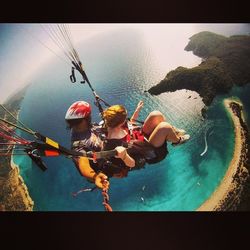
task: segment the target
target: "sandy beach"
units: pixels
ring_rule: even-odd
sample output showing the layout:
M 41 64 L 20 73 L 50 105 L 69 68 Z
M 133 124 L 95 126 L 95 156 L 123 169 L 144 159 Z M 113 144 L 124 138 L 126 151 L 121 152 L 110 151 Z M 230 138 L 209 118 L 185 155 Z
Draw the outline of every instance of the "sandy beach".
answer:
M 248 170 L 245 168 L 243 159 L 246 159 L 247 148 L 246 145 L 246 138 L 242 124 L 239 117 L 235 114 L 230 106 L 233 102 L 239 106 L 237 107 L 242 107 L 241 103 L 232 99 L 225 99 L 224 104 L 226 109 L 229 113 L 232 119 L 234 124 L 235 138 L 235 144 L 233 157 L 226 173 L 220 184 L 213 194 L 211 195 L 209 199 L 204 202 L 196 211 L 222 211 L 227 210 L 227 208 L 238 203 L 239 197 L 242 190 L 239 181 L 235 181 L 237 174 L 247 172 L 244 176 L 248 175 Z M 244 112 L 240 111 L 243 123 L 245 122 L 243 113 Z M 238 177 L 241 178 L 240 174 Z

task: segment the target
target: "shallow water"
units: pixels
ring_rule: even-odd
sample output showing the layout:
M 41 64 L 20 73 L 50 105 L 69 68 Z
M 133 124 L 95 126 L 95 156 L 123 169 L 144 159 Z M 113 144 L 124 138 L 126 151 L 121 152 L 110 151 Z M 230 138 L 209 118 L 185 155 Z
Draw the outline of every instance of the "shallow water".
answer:
M 152 96 L 143 92 L 160 80 L 160 76 L 168 72 L 160 72 L 153 57 L 140 35 L 135 32 L 119 32 L 111 36 L 103 35 L 82 45 L 78 52 L 87 63 L 85 69 L 98 94 L 111 105 L 119 103 L 125 105 L 131 115 L 139 99 L 144 101 L 144 106 L 139 119 L 144 120 L 150 111 L 157 109 L 164 113 L 168 121 L 177 127 L 185 129 L 191 136 L 190 142 L 178 147 L 168 146 L 169 154 L 165 160 L 157 164 L 148 166 L 143 170 L 131 172 L 128 178 L 111 180 L 110 195 L 110 202 L 114 211 L 192 211 L 198 208 L 211 194 L 219 184 L 224 175 L 232 156 L 234 145 L 234 133 L 232 121 L 225 111 L 222 101 L 225 97 L 233 95 L 241 97 L 249 113 L 249 85 L 244 89 L 234 88 L 230 94 L 216 98 L 208 111 L 208 118 L 203 120 L 200 111 L 204 105 L 196 92 L 183 90 L 172 93 L 164 93 L 158 96 Z M 33 79 L 33 83 L 27 92 L 21 108 L 20 119 L 34 129 L 56 140 L 64 146 L 69 147 L 70 135 L 66 128 L 64 117 L 66 110 L 71 103 L 81 98 L 93 104 L 93 97 L 87 85 L 73 84 L 69 82 L 70 69 L 59 61 L 55 61 L 45 68 Z M 103 211 L 102 198 L 100 191 L 82 193 L 74 199 L 71 193 L 92 185 L 80 176 L 71 161 L 63 157 L 43 159 L 49 167 L 45 173 L 33 165 L 27 157 L 16 157 L 15 162 L 20 165 L 21 173 L 28 187 L 31 196 L 35 203 L 35 210 L 40 211 Z M 207 130 L 207 138 L 208 150 L 203 156 L 199 156 L 205 150 L 205 142 L 204 137 Z M 93 121 L 100 121 L 96 107 L 93 113 Z M 81 76 L 77 76 L 79 81 Z

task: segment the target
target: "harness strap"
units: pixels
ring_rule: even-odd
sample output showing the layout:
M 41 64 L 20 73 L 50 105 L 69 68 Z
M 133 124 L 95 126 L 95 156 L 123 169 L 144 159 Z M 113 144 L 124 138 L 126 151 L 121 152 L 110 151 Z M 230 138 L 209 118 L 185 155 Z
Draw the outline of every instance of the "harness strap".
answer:
M 129 132 L 129 137 L 126 138 L 126 141 L 129 142 L 132 140 L 136 140 L 143 141 L 145 140 L 145 138 L 141 131 L 138 130 L 138 132 L 135 128 L 130 122 L 127 122 L 127 128 Z
M 71 82 L 74 83 L 76 82 L 75 71 L 74 72 L 75 68 L 73 66 L 72 68 L 70 78 Z

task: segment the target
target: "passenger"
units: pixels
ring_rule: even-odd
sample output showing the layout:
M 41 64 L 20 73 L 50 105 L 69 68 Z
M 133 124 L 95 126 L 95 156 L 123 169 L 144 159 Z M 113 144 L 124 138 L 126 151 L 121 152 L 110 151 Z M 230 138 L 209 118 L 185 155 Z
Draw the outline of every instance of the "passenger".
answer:
M 129 122 L 128 123 L 127 110 L 121 105 L 115 105 L 106 109 L 103 114 L 105 124 L 107 127 L 107 136 L 102 150 L 111 150 L 118 146 L 122 146 L 127 147 L 130 143 L 135 150 L 128 150 L 129 154 L 128 153 L 121 159 L 112 158 L 111 161 L 122 168 L 129 170 L 138 169 L 144 166 L 141 164 L 139 168 L 137 166 L 138 158 L 144 157 L 147 163 L 155 163 L 164 159 L 168 153 L 167 148 L 167 141 L 172 142 L 172 145 L 179 145 L 187 141 L 190 137 L 184 130 L 178 129 L 168 123 L 162 113 L 158 111 L 154 111 L 149 114 L 141 128 L 133 126 L 134 122 L 138 117 L 140 111 L 143 106 L 143 102 L 141 100 L 138 104 L 136 109 Z M 127 157 L 131 160 L 132 157 L 135 161 L 135 166 L 129 166 L 125 161 Z M 147 155 L 148 154 L 142 151 L 148 151 L 148 148 L 151 152 L 151 156 Z M 152 156 L 152 152 L 153 150 L 154 156 Z

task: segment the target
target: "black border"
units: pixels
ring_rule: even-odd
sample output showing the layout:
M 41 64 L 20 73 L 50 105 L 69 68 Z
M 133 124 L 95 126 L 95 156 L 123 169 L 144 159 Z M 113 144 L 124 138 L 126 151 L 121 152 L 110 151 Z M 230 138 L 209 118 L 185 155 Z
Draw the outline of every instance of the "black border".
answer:
M 249 9 L 245 0 L 230 1 L 200 0 L 170 0 L 125 0 L 121 1 L 117 0 L 93 0 L 89 1 L 83 0 L 63 1 L 47 0 L 33 1 L 29 0 L 17 1 L 5 1 L 0 11 L 0 22 L 60 22 L 83 23 L 172 23 L 180 23 L 184 22 L 199 23 L 230 23 L 234 22 L 247 23 L 250 21 Z
M 0 212 L 0 227 L 1 243 L 3 247 L 5 242 L 10 246 L 33 249 L 42 247 L 46 249 L 56 248 L 77 249 L 83 249 L 89 247 L 93 249 L 163 249 L 177 250 L 190 249 L 223 249 L 227 247 L 237 249 L 244 245 L 248 238 L 250 217 L 248 212 L 225 212 L 221 213 L 198 212 L 115 212 L 111 213 L 99 212 Z M 131 4 L 127 1 L 99 1 L 95 0 L 89 1 L 54 1 L 43 0 L 30 2 L 18 1 L 5 1 L 0 11 L 0 23 L 27 23 L 56 22 L 79 23 L 190 23 L 250 23 L 249 7 L 247 9 L 247 1 L 196 1 L 135 1 Z
M 69 213 L 63 212 L 32 212 L 24 212 L 20 213 L 16 212 L 4 212 L 0 214 L 1 224 L 0 229 L 1 241 L 1 245 L 7 247 L 16 247 L 36 249 L 42 247 L 46 249 L 52 249 L 52 247 L 67 249 L 85 249 L 89 247 L 96 249 L 163 249 L 179 250 L 188 249 L 240 249 L 248 243 L 249 231 L 248 229 L 250 220 L 246 213 L 233 213 L 229 212 L 219 213 L 210 213 L 206 212 L 194 213 L 173 212 L 169 213 L 153 212 L 149 213 L 141 212 L 136 213 L 132 212 L 127 213 L 121 212 L 106 213 L 104 212 L 73 212 Z

